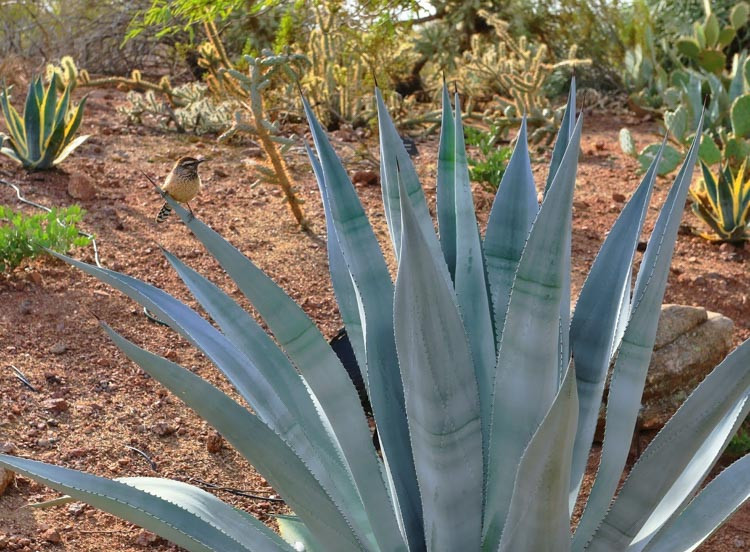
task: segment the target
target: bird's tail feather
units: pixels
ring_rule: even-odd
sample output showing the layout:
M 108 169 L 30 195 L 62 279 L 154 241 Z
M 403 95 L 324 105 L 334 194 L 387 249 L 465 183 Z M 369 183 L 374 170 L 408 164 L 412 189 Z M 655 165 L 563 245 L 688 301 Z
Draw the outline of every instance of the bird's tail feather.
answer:
M 172 209 L 170 205 L 165 202 L 159 212 L 156 218 L 156 223 L 161 223 L 165 221 L 171 213 Z

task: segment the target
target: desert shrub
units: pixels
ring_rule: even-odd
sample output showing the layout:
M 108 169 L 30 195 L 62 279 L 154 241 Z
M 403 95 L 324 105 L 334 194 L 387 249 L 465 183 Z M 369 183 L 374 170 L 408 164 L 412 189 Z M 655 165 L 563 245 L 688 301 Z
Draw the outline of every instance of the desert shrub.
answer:
M 470 176 L 473 181 L 479 182 L 487 192 L 495 193 L 499 186 L 511 155 L 512 150 L 510 146 L 499 145 L 498 133 L 496 129 L 484 130 L 467 126 L 465 140 L 467 145 L 476 147 L 478 155 L 469 155 L 468 161 Z
M 0 272 L 9 272 L 20 265 L 24 260 L 33 258 L 43 253 L 45 248 L 62 253 L 68 253 L 72 248 L 88 245 L 92 239 L 79 235 L 77 227 L 85 213 L 77 204 L 64 208 L 54 208 L 48 213 L 29 215 L 13 210 L 9 207 L 0 205 Z

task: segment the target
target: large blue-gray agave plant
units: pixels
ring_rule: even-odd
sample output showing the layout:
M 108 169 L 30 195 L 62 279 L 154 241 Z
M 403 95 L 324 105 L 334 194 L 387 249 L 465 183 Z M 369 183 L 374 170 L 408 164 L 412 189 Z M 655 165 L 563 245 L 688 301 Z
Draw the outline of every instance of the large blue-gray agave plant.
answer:
M 554 151 L 542 205 L 538 206 L 523 126 L 491 211 L 484 240 L 479 233 L 470 190 L 459 105 L 453 113 L 445 90 L 437 181 L 438 239 L 418 177 L 378 93 L 383 201 L 398 268 L 395 285 L 356 192 L 320 126 L 306 105 L 317 153 L 308 150 L 326 213 L 330 270 L 339 307 L 364 378 L 382 444 L 382 458 L 374 449 L 358 396 L 336 355 L 305 313 L 246 257 L 173 201 L 166 199 L 247 296 L 274 336 L 275 342 L 228 295 L 169 253 L 164 254 L 220 329 L 162 290 L 125 275 L 60 256 L 148 307 L 213 361 L 252 408 L 252 412 L 188 370 L 140 348 L 103 325 L 118 347 L 212 424 L 266 477 L 295 513 L 279 519 L 282 536 L 202 490 L 171 480 L 144 478 L 112 480 L 15 457 L 0 455 L 0 465 L 30 476 L 58 490 L 148 528 L 191 551 L 307 550 L 320 551 L 651 551 L 693 550 L 750 495 L 750 455 L 738 461 L 700 490 L 703 481 L 750 408 L 750 343 L 745 342 L 705 379 L 647 448 L 618 492 L 645 381 L 672 252 L 699 145 L 694 143 L 658 217 L 634 285 L 631 279 L 634 255 L 656 175 L 658 155 L 607 237 L 570 316 L 571 213 L 582 121 L 576 118 L 573 89 Z M 574 534 L 570 523 L 588 458 L 609 365 L 613 365 L 607 405 L 606 432 L 598 474 Z

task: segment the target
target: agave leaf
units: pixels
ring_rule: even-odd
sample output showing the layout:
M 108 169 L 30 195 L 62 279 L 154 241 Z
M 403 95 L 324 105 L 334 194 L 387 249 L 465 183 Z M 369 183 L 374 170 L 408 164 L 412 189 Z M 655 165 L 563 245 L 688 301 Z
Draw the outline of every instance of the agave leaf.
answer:
M 499 348 L 511 289 L 519 261 L 530 230 L 539 209 L 528 149 L 527 124 L 523 118 L 514 149 L 500 184 L 490 213 L 483 246 L 497 332 L 497 347 Z
M 318 159 L 306 142 L 305 147 L 312 166 L 321 195 L 325 214 L 329 265 L 329 270 L 339 310 L 347 331 L 347 335 L 352 346 L 359 367 L 366 367 L 366 357 L 363 331 L 356 291 L 349 272 L 339 243 L 330 209 L 322 168 Z M 362 374 L 366 387 L 370 387 L 366 377 Z
M 246 552 L 257 550 L 272 552 L 294 550 L 260 522 L 251 525 L 232 507 L 199 488 L 173 480 L 152 478 L 129 478 L 122 481 L 115 481 L 70 469 L 6 455 L 0 455 L 0 465 L 6 468 L 41 482 L 48 486 L 152 531 L 192 552 L 212 552 L 216 550 L 231 552 Z
M 600 409 L 606 377 L 612 354 L 617 347 L 618 331 L 622 320 L 627 320 L 629 312 L 632 264 L 656 177 L 661 154 L 657 154 L 649 169 L 607 236 L 581 290 L 572 320 L 570 332 L 573 354 L 576 361 L 576 373 L 579 403 L 578 427 L 574 451 L 570 501 L 572 506 L 575 502 L 586 467 Z
M 342 365 L 318 329 L 300 307 L 248 259 L 218 234 L 192 215 L 168 195 L 164 195 L 165 200 L 227 272 L 264 320 L 280 345 L 299 370 L 324 411 L 337 437 L 361 496 L 369 497 L 364 502 L 374 531 L 378 539 L 384 538 L 399 539 L 399 534 L 393 507 L 382 477 L 382 468 L 370 439 L 369 429 L 356 392 Z
M 565 249 L 571 226 L 572 201 L 580 142 L 582 120 L 579 116 L 574 133 L 554 181 L 547 194 L 532 228 L 518 267 L 512 291 L 497 362 L 489 453 L 489 463 L 484 524 L 484 549 L 495 550 L 500 540 L 502 525 L 507 515 L 518 464 L 528 443 L 552 404 L 559 388 L 558 371 L 560 352 L 558 344 Z
M 590 539 L 604 515 L 617 487 L 627 458 L 655 338 L 660 310 L 679 224 L 696 161 L 702 122 L 702 118 L 694 141 L 670 191 L 653 230 L 636 280 L 630 319 L 624 333 L 613 371 L 608 398 L 605 422 L 605 435 L 599 469 L 582 517 L 574 536 L 574 550 L 582 550 Z
M 40 149 L 42 152 L 54 128 L 55 112 L 57 105 L 57 89 L 59 77 L 56 72 L 53 75 L 45 94 L 43 95 L 40 109 L 41 119 L 40 127 L 41 131 L 39 139 Z
M 65 127 L 65 143 L 68 144 L 76 132 L 80 124 L 87 98 L 85 95 L 70 116 Z
M 472 359 L 461 317 L 456 306 L 452 290 L 437 265 L 444 259 L 432 257 L 409 200 L 403 200 L 401 207 L 401 254 L 394 298 L 395 336 L 403 381 L 416 473 L 421 491 L 427 550 L 476 550 L 480 546 L 483 478 L 482 432 L 477 382 L 471 369 Z M 407 193 L 402 186 L 402 198 Z
M 750 455 L 745 455 L 723 471 L 702 490 L 681 513 L 657 533 L 644 549 L 644 552 L 670 552 L 676 550 L 687 552 L 694 550 L 703 542 L 746 501 L 750 498 Z
M 300 544 L 305 552 L 325 552 L 325 549 L 318 544 L 310 531 L 297 516 L 281 515 L 276 515 L 273 517 L 277 520 L 282 538 L 288 543 L 293 546 L 295 550 L 299 550 Z
M 260 370 L 222 334 L 193 310 L 162 290 L 131 277 L 106 269 L 96 267 L 53 252 L 55 256 L 111 285 L 154 312 L 157 316 L 205 354 L 226 376 L 243 398 L 245 398 L 261 419 L 277 432 L 302 454 L 301 450 L 306 450 L 308 445 L 307 438 L 299 424 L 290 413 L 289 408 L 281 399 L 278 393 Z
M 456 161 L 455 152 L 455 121 L 447 86 L 443 82 L 442 99 L 442 117 L 438 157 L 436 192 L 437 214 L 440 239 L 440 243 L 447 266 L 452 279 L 455 277 L 456 257 L 455 167 Z
M 546 195 L 561 164 L 569 143 L 572 138 L 576 122 L 575 118 L 576 108 L 576 89 L 575 76 L 572 76 L 571 83 L 566 106 L 560 128 L 557 135 L 550 162 L 549 171 L 545 186 L 545 195 Z
M 307 458 L 294 452 L 284 440 L 257 416 L 251 413 L 205 380 L 176 364 L 136 346 L 103 323 L 104 329 L 113 341 L 128 357 L 192 408 L 195 412 L 218 430 L 257 470 L 263 474 L 289 505 L 323 539 L 332 546 L 359 546 L 338 507 L 310 469 Z
M 52 166 L 62 146 L 65 135 L 65 126 L 61 124 L 55 127 L 47 142 L 43 146 L 43 155 L 33 166 L 36 168 L 44 168 Z
M 0 94 L 0 104 L 12 142 L 18 150 L 19 157 L 27 157 L 27 152 L 24 124 L 19 114 L 9 101 L 6 88 Z
M 525 550 L 537 552 L 562 552 L 570 549 L 571 536 L 567 502 L 570 482 L 570 471 L 578 408 L 574 369 L 571 363 L 555 400 L 546 416 L 531 440 L 521 460 L 508 514 L 498 552 L 508 552 Z
M 484 259 L 471 190 L 459 98 L 456 94 L 455 129 L 455 206 L 456 252 L 455 291 L 466 334 L 469 341 L 479 395 L 481 411 L 483 443 L 483 450 L 487 450 L 492 404 L 492 386 L 494 382 L 496 353 L 488 286 L 485 276 Z
M 18 156 L 14 149 L 5 147 L 0 148 L 0 152 L 19 164 L 23 164 L 23 160 Z
M 290 444 L 294 450 L 304 457 L 311 470 L 340 506 L 349 521 L 361 537 L 371 532 L 360 498 L 350 478 L 334 436 L 323 424 L 304 382 L 291 364 L 256 321 L 233 300 L 220 289 L 164 249 L 164 254 L 193 295 L 226 335 L 263 375 L 287 407 L 289 416 L 300 426 L 302 433 Z
M 53 165 L 57 165 L 63 161 L 80 145 L 86 140 L 88 139 L 89 135 L 83 135 L 77 137 L 71 142 L 66 145 L 55 160 L 54 159 Z
M 633 468 L 613 504 L 596 533 L 588 549 L 594 551 L 621 549 L 631 544 L 643 546 L 670 517 L 691 497 L 722 452 L 750 409 L 750 372 L 746 369 L 750 362 L 750 341 L 746 341 L 713 370 L 688 398 L 650 444 Z
M 442 256 L 441 247 L 434 231 L 434 225 L 428 209 L 423 190 L 412 162 L 387 110 L 380 91 L 376 88 L 375 92 L 377 103 L 381 150 L 381 178 L 383 198 L 386 214 L 386 218 L 393 243 L 396 260 L 400 259 L 401 233 L 401 223 L 399 181 L 403 184 L 416 214 L 418 222 L 427 241 L 427 245 L 434 256 Z M 446 279 L 451 281 L 447 266 L 440 264 L 438 268 Z
M 306 113 L 322 168 L 337 237 L 358 295 L 365 333 L 365 347 L 367 354 L 367 376 L 372 407 L 376 419 L 387 471 L 394 487 L 407 538 L 411 547 L 422 547 L 424 538 L 421 504 L 412 454 L 406 415 L 403 390 L 396 352 L 393 323 L 393 304 L 386 299 L 393 296 L 393 285 L 378 243 L 353 186 L 307 101 L 303 100 Z
M 40 119 L 39 106 L 36 94 L 37 87 L 35 83 L 40 83 L 42 79 L 37 78 L 31 84 L 28 91 L 24 111 L 24 126 L 28 155 L 28 159 L 32 162 L 36 162 L 40 156 Z

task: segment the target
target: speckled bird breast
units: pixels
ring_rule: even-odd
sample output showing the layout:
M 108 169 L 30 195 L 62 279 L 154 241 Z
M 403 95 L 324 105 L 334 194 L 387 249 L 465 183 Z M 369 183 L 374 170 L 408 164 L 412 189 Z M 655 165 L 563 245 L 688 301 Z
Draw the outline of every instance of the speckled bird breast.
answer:
M 162 188 L 174 199 L 182 203 L 186 203 L 193 199 L 199 193 L 201 186 L 201 181 L 198 175 L 188 178 L 184 178 L 174 174 L 170 174 Z

